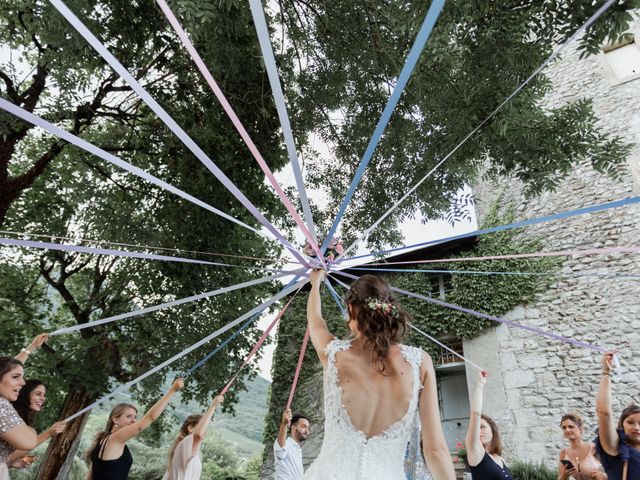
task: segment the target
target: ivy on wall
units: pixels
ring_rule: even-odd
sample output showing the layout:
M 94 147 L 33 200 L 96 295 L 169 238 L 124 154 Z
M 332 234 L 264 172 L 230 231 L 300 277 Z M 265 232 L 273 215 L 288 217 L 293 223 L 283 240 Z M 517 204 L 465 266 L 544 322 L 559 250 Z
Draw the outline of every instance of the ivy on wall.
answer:
M 470 271 L 552 273 L 548 275 L 533 275 L 529 276 L 501 275 L 451 274 L 449 290 L 444 297 L 447 302 L 499 317 L 505 314 L 515 307 L 528 302 L 537 294 L 549 288 L 561 263 L 558 257 L 544 257 L 540 258 L 510 259 L 464 262 L 460 261 L 448 263 L 428 264 L 425 269 L 459 270 Z M 484 329 L 496 323 L 475 316 L 435 305 L 416 299 L 400 295 L 397 299 L 412 315 L 414 324 L 432 336 L 448 335 L 463 339 L 476 338 Z M 472 248 L 457 255 L 456 258 L 502 255 L 539 252 L 544 245 L 543 239 L 529 236 L 523 229 L 513 229 L 481 236 Z M 424 294 L 432 289 L 430 275 L 421 273 L 399 274 L 388 280 L 398 287 Z M 486 214 L 482 228 L 489 228 L 514 222 L 514 216 L 512 208 L 500 213 L 499 208 L 501 197 Z M 409 344 L 418 346 L 433 353 L 435 346 L 420 334 L 410 332 L 405 341 Z
M 448 290 L 445 298 L 447 302 L 500 317 L 518 305 L 528 302 L 537 294 L 547 289 L 554 279 L 554 275 L 513 276 L 460 274 L 451 274 Z M 306 309 L 307 295 L 301 294 L 292 303 L 280 322 L 273 362 L 269 410 L 264 431 L 265 455 L 269 455 L 290 390 L 300 348 L 306 329 Z M 474 316 L 398 294 L 396 299 L 412 316 L 414 324 L 434 337 L 451 336 L 468 339 L 478 335 L 493 323 Z M 542 239 L 529 236 L 525 231 L 515 229 L 481 236 L 471 248 L 455 257 L 470 257 L 539 252 L 544 244 Z M 313 347 L 309 344 L 300 376 L 298 389 L 292 407 L 292 411 L 307 414 L 313 423 L 322 419 L 322 412 L 318 411 L 318 395 L 322 395 L 320 365 Z M 556 258 L 542 258 L 440 263 L 423 265 L 424 269 L 527 272 L 540 273 L 557 271 L 561 261 Z M 438 274 L 418 273 L 399 273 L 385 275 L 391 284 L 417 293 L 428 294 L 432 291 L 432 277 Z M 323 315 L 333 333 L 340 337 L 347 335 L 346 325 L 337 306 L 328 291 L 323 289 Z M 513 208 L 499 211 L 500 197 L 486 215 L 482 229 L 513 222 L 514 218 Z M 419 334 L 409 331 L 405 339 L 406 344 L 418 346 L 433 354 L 437 350 L 431 342 Z M 319 388 L 299 388 L 315 382 Z

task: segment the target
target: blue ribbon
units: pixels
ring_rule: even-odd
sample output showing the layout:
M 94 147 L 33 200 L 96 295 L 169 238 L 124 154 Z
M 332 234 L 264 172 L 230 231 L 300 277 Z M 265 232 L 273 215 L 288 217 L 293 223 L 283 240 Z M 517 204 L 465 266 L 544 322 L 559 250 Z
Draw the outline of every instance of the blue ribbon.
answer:
M 434 0 L 431 5 L 415 41 L 410 51 L 404 66 L 400 74 L 396 85 L 383 111 L 347 193 L 344 198 L 337 215 L 323 243 L 321 250 L 324 254 L 332 237 L 334 236 L 338 226 L 352 198 L 364 172 L 373 155 L 375 149 L 382 136 L 403 91 L 410 77 L 422 51 L 428 40 L 434 25 L 444 5 L 444 0 Z
M 347 315 L 346 309 L 344 308 L 342 300 L 339 295 L 331 284 L 328 280 L 325 283 L 330 292 L 337 304 L 340 310 L 343 317 L 346 318 L 346 313 Z
M 248 320 L 222 343 L 195 364 L 188 370 L 185 373 L 183 378 L 190 376 L 193 372 L 202 366 L 214 356 L 223 348 L 239 335 L 245 329 L 258 318 L 260 317 L 263 312 L 261 311 L 253 316 Z
M 437 244 L 459 239 L 467 238 L 489 233 L 524 227 L 536 224 L 568 218 L 574 216 L 597 212 L 629 205 L 640 203 L 640 196 L 636 196 L 625 199 L 591 206 L 536 218 L 512 223 L 504 225 L 475 231 L 467 233 L 424 242 L 408 246 L 399 247 L 367 254 L 351 257 L 342 261 L 371 257 L 419 247 L 429 245 Z
M 195 364 L 190 369 L 185 372 L 184 378 L 191 375 L 192 373 L 203 365 L 234 339 L 253 322 L 263 314 L 264 310 L 263 309 L 252 316 L 240 327 L 222 343 Z M 281 292 L 295 283 L 301 277 L 294 277 L 281 291 Z

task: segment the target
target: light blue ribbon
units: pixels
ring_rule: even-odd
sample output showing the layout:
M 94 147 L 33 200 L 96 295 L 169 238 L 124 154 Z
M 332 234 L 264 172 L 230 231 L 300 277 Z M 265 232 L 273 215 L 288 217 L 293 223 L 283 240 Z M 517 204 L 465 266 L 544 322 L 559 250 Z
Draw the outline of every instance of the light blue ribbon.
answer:
M 392 114 L 426 44 L 437 19 L 444 5 L 444 0 L 433 0 L 418 34 L 400 74 L 396 85 L 385 107 L 361 161 L 329 232 L 325 238 L 321 249 L 323 254 L 336 231 L 343 216 L 368 165 L 390 119 Z
M 274 56 L 263 8 L 260 0 L 249 0 L 250 6 L 263 57 L 281 126 L 300 198 L 301 203 L 309 231 L 313 236 L 317 237 L 312 214 L 303 179 L 286 105 L 284 95 L 280 81 Z
M 371 257 L 424 246 L 438 244 L 460 239 L 473 237 L 484 234 L 497 232 L 517 228 L 521 228 L 532 225 L 569 218 L 570 217 L 612 209 L 640 203 L 640 196 L 636 196 L 625 199 L 591 206 L 545 216 L 512 223 L 500 226 L 478 230 L 471 232 L 419 243 L 413 245 L 400 247 L 357 256 L 351 257 L 342 261 Z

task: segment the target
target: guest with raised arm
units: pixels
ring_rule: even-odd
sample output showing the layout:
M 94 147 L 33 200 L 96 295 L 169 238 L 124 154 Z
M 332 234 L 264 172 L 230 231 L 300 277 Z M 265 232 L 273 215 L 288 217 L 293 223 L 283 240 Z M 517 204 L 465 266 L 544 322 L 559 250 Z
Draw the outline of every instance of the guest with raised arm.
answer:
M 118 404 L 112 410 L 104 430 L 97 434 L 92 444 L 86 452 L 84 457 L 89 466 L 87 480 L 126 480 L 133 462 L 132 454 L 125 443 L 138 435 L 156 421 L 167 406 L 172 397 L 183 387 L 184 381 L 178 377 L 173 383 L 168 392 L 154 405 L 146 412 L 140 420 L 136 420 L 137 410 L 132 404 Z
M 470 398 L 470 416 L 467 434 L 465 440 L 465 446 L 467 454 L 467 459 L 471 472 L 473 480 L 513 480 L 504 460 L 501 456 L 502 449 L 498 427 L 494 420 L 482 413 L 484 387 L 487 381 L 488 375 L 486 371 L 480 371 Z
M 0 480 L 7 480 L 9 476 L 7 462 L 11 454 L 16 450 L 30 450 L 35 448 L 37 440 L 36 432 L 23 421 L 11 403 L 17 400 L 20 391 L 25 384 L 23 365 L 21 361 L 11 357 L 0 357 Z
M 632 404 L 625 408 L 616 423 L 613 416 L 612 407 L 611 377 L 614 361 L 614 352 L 608 352 L 602 356 L 602 377 L 600 382 L 596 404 L 596 410 L 598 418 L 598 435 L 596 439 L 596 450 L 609 480 L 631 480 L 640 479 L 640 406 Z
M 310 426 L 310 422 L 308 418 L 303 415 L 297 414 L 293 415 L 290 409 L 285 409 L 282 416 L 277 437 L 274 445 L 275 480 L 302 480 L 304 471 L 301 446 L 308 437 Z
M 25 364 L 30 355 L 36 351 L 39 348 L 48 340 L 49 336 L 47 333 L 43 333 L 36 336 L 32 341 L 27 348 L 21 349 L 20 353 L 15 356 L 15 360 L 16 359 Z
M 224 397 L 218 394 L 213 400 L 206 412 L 202 415 L 190 415 L 183 424 L 178 435 L 174 441 L 169 453 L 168 470 L 163 480 L 199 480 L 202 472 L 202 462 L 200 458 L 199 451 L 206 434 L 208 427 L 217 408 L 223 403 Z
M 20 392 L 16 401 L 11 403 L 25 423 L 33 429 L 36 416 L 41 410 L 46 400 L 46 387 L 42 382 L 36 379 L 28 379 L 25 383 Z M 27 455 L 29 451 L 21 450 L 17 450 L 11 454 L 7 464 L 13 468 L 25 468 L 35 461 L 35 457 Z M 63 420 L 52 425 L 37 436 L 37 446 L 41 444 L 50 438 L 64 431 L 66 424 Z
M 324 438 L 320 453 L 304 475 L 308 480 L 340 480 L 358 478 L 370 480 L 405 480 L 404 465 L 405 452 L 416 418 L 421 421 L 424 455 L 428 466 L 435 480 L 455 480 L 453 463 L 441 428 L 435 373 L 431 358 L 422 350 L 400 344 L 407 327 L 408 314 L 399 307 L 387 283 L 379 276 L 366 275 L 355 281 L 344 297 L 348 315 L 347 324 L 352 333 L 352 339 L 339 340 L 330 332 L 322 315 L 320 289 L 326 273 L 322 269 L 311 272 L 311 288 L 307 309 L 310 337 L 324 370 Z
M 602 469 L 602 465 L 596 457 L 594 444 L 583 440 L 583 419 L 576 413 L 569 413 L 562 416 L 560 424 L 564 436 L 569 442 L 569 446 L 560 451 L 559 458 L 558 480 L 566 480 L 570 479 L 579 480 L 604 480 L 607 478 Z

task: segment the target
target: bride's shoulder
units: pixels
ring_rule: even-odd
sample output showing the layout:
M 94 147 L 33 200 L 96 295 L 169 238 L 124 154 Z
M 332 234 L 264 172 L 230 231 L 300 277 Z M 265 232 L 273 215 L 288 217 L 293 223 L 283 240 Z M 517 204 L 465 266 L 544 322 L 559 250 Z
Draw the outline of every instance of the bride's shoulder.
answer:
M 334 354 L 339 352 L 344 351 L 349 349 L 351 345 L 351 340 L 345 340 L 335 337 L 326 345 L 325 352 L 328 354 Z
M 417 347 L 410 346 L 402 344 L 398 344 L 399 347 L 406 359 L 414 363 L 421 364 L 424 357 L 428 355 L 421 349 Z

